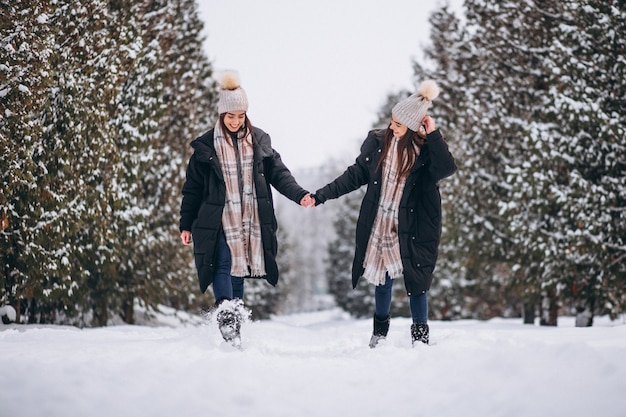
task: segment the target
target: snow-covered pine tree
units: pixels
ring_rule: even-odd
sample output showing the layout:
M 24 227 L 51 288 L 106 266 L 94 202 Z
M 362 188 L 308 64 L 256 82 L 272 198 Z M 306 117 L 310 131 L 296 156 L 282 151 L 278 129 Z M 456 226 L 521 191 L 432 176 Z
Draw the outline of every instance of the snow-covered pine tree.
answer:
M 55 46 L 53 33 L 48 21 L 51 7 L 48 3 L 18 0 L 3 4 L 0 10 L 0 143 L 0 173 L 3 186 L 0 192 L 0 261 L 2 265 L 0 276 L 0 304 L 9 303 L 15 307 L 18 321 L 23 310 L 22 301 L 34 292 L 41 292 L 41 283 L 48 272 L 63 269 L 65 254 L 58 252 L 46 245 L 53 220 L 55 195 L 51 193 L 44 181 L 47 170 L 39 155 L 44 151 L 45 143 L 40 139 L 44 128 L 41 115 L 48 102 L 48 93 L 53 71 L 50 61 Z
M 185 309 L 195 309 L 202 301 L 195 298 L 198 294 L 196 272 L 192 254 L 186 247 L 182 247 L 178 238 L 178 225 L 182 185 L 184 180 L 187 162 L 192 152 L 189 143 L 213 126 L 217 102 L 217 88 L 213 76 L 213 68 L 204 50 L 203 23 L 200 19 L 195 0 L 169 0 L 169 12 L 173 18 L 173 26 L 167 36 L 160 34 L 159 41 L 165 53 L 165 68 L 164 88 L 160 97 L 164 112 L 158 122 L 156 143 L 158 152 L 154 160 L 158 169 L 146 180 L 157 185 L 158 199 L 151 215 L 151 225 L 157 244 L 152 249 L 152 253 L 160 256 L 158 266 L 154 270 L 154 278 L 161 282 L 158 296 L 150 297 L 153 301 Z M 150 35 L 160 31 L 160 27 L 153 27 Z
M 208 126 L 206 119 L 214 106 L 209 64 L 202 51 L 199 23 L 193 1 L 165 3 L 147 2 L 72 1 L 57 2 L 17 1 L 2 10 L 3 50 L 8 52 L 0 90 L 7 105 L 2 113 L 8 123 L 2 125 L 3 148 L 9 156 L 5 180 L 12 185 L 0 200 L 2 211 L 3 298 L 15 304 L 21 299 L 28 300 L 30 320 L 104 325 L 115 311 L 131 322 L 130 310 L 137 299 L 147 305 L 174 304 L 179 296 L 183 307 L 189 304 L 193 278 L 188 254 L 178 242 L 176 228 L 180 188 L 190 140 Z M 156 22 L 160 8 L 168 10 L 173 18 Z M 167 258 L 166 268 L 158 267 Z
M 441 94 L 430 112 L 444 134 L 458 165 L 458 172 L 440 184 L 443 210 L 443 226 L 440 253 L 430 298 L 430 314 L 435 318 L 448 319 L 462 317 L 487 318 L 511 313 L 505 290 L 506 265 L 501 250 L 493 247 L 492 241 L 503 237 L 492 225 L 497 219 L 494 215 L 489 222 L 484 216 L 491 197 L 481 189 L 493 190 L 485 184 L 474 186 L 482 177 L 476 178 L 478 169 L 494 171 L 494 166 L 486 167 L 477 153 L 490 151 L 482 149 L 475 151 L 472 145 L 483 140 L 469 130 L 473 124 L 472 113 L 467 111 L 470 106 L 472 90 L 467 88 L 473 75 L 463 67 L 474 53 L 472 45 L 468 43 L 468 34 L 461 25 L 459 19 L 446 5 L 432 13 L 429 19 L 431 26 L 431 44 L 424 49 L 424 58 L 413 62 L 415 86 L 427 79 L 435 79 L 441 88 Z
M 473 169 L 471 164 L 465 163 L 469 150 L 465 90 L 462 86 L 467 83 L 466 73 L 458 62 L 461 56 L 468 56 L 467 32 L 463 32 L 459 18 L 445 5 L 433 12 L 429 18 L 431 29 L 430 38 L 431 44 L 423 50 L 423 61 L 413 60 L 415 86 L 426 79 L 435 79 L 441 88 L 441 94 L 430 111 L 438 126 L 444 134 L 458 165 L 458 173 L 446 180 L 442 188 L 443 226 L 440 253 L 429 303 L 431 316 L 443 319 L 462 317 L 484 318 L 499 314 L 499 303 L 493 302 L 501 297 L 500 286 L 491 285 L 493 265 L 499 262 L 499 253 L 485 247 L 480 237 L 489 234 L 490 241 L 492 230 L 482 227 L 482 220 L 475 220 L 474 206 L 466 205 L 463 199 L 471 178 L 467 172 Z M 468 217 L 474 221 L 467 222 Z
M 618 197 L 623 178 L 623 149 L 611 135 L 623 131 L 623 124 L 615 122 L 623 111 L 623 99 L 623 63 L 614 52 L 622 49 L 623 13 L 616 3 L 588 2 L 582 7 L 579 2 L 501 2 L 494 4 L 478 0 L 466 2 L 466 24 L 455 40 L 443 42 L 443 48 L 433 48 L 429 54 L 438 63 L 431 74 L 444 76 L 443 91 L 450 88 L 459 108 L 450 120 L 462 140 L 457 142 L 460 175 L 454 177 L 456 206 L 445 211 L 453 221 L 454 250 L 465 267 L 477 264 L 497 266 L 505 279 L 507 303 L 515 302 L 519 291 L 527 301 L 536 302 L 540 293 L 547 295 L 545 309 L 549 314 L 541 321 L 555 326 L 558 307 L 556 296 L 567 296 L 568 288 L 589 288 L 589 276 L 598 283 L 612 282 L 601 292 L 596 284 L 592 299 L 602 294 L 612 294 L 611 300 L 604 303 L 612 308 L 623 302 L 623 273 L 615 261 L 623 258 L 623 232 L 616 223 L 623 225 L 623 201 Z M 596 60 L 602 63 L 594 72 Z M 440 29 L 439 40 L 446 36 Z M 423 71 L 416 71 L 421 79 Z
M 268 319 L 278 312 L 285 296 L 283 282 L 283 277 L 281 272 L 281 279 L 276 287 L 271 286 L 265 279 L 249 278 L 245 280 L 244 303 L 247 308 L 251 310 L 251 317 L 255 320 L 261 320 Z
M 177 238 L 171 239 L 179 234 L 177 229 L 180 203 L 180 192 L 187 162 L 192 150 L 188 143 L 211 127 L 216 103 L 215 85 L 212 78 L 212 68 L 203 50 L 202 23 L 198 17 L 196 5 L 193 0 L 171 1 L 159 8 L 158 3 L 151 2 L 145 14 L 154 21 L 144 30 L 151 42 L 158 42 L 162 50 L 163 86 L 159 99 L 162 109 L 152 140 L 153 151 L 151 168 L 143 179 L 143 194 L 140 198 L 147 202 L 151 209 L 149 227 L 152 238 L 148 258 L 157 261 L 150 265 L 144 264 L 151 279 L 147 295 L 141 302 L 153 308 L 159 303 L 187 309 L 205 305 L 204 299 L 197 299 L 197 282 L 191 252 L 181 246 Z
M 177 226 L 182 180 L 190 151 L 189 142 L 209 128 L 215 98 L 210 64 L 204 54 L 201 35 L 202 25 L 198 18 L 195 2 L 186 0 L 166 2 L 146 2 L 135 8 L 141 38 L 137 41 L 145 45 L 138 51 L 135 63 L 116 101 L 116 116 L 113 122 L 119 132 L 120 148 L 124 150 L 126 163 L 121 171 L 128 189 L 124 195 L 128 201 L 115 213 L 119 223 L 118 269 L 120 290 L 125 296 L 121 301 L 124 321 L 133 322 L 134 303 L 138 302 L 152 310 L 162 304 L 188 309 L 194 302 L 197 284 L 190 251 L 180 245 Z
M 104 252 L 103 247 L 91 239 L 85 247 L 79 237 L 86 234 L 97 235 L 97 229 L 90 227 L 89 219 L 105 217 L 110 198 L 100 197 L 107 192 L 102 186 L 101 179 L 106 176 L 112 151 L 108 137 L 106 122 L 108 116 L 107 99 L 117 83 L 116 74 L 108 75 L 106 70 L 117 63 L 115 53 L 115 40 L 108 36 L 109 22 L 101 12 L 104 2 L 91 2 L 87 8 L 76 2 L 63 2 L 52 6 L 45 2 L 17 2 L 16 8 L 10 8 L 11 21 L 20 22 L 22 18 L 29 19 L 36 13 L 38 26 L 32 33 L 22 32 L 20 44 L 23 50 L 38 44 L 37 36 L 43 29 L 48 33 L 46 55 L 41 57 L 45 70 L 25 75 L 28 83 L 35 81 L 45 74 L 47 82 L 42 85 L 46 100 L 42 106 L 31 109 L 26 120 L 34 125 L 40 124 L 42 128 L 36 136 L 13 137 L 17 144 L 37 143 L 31 149 L 30 158 L 36 161 L 38 176 L 32 202 L 23 213 L 14 213 L 16 218 L 30 216 L 38 221 L 34 229 L 43 229 L 46 233 L 40 238 L 32 235 L 27 245 L 37 247 L 36 252 L 43 254 L 44 258 L 27 266 L 32 270 L 18 293 L 10 289 L 10 296 L 29 301 L 29 321 L 54 321 L 56 312 L 75 313 L 76 301 L 85 289 L 86 270 L 77 258 L 84 257 L 98 263 L 97 257 L 90 257 L 86 253 Z M 26 248 L 15 254 L 23 265 L 30 251 Z M 98 42 L 89 42 L 91 32 L 96 36 Z M 32 61 L 32 54 L 16 65 Z M 14 202 L 20 196 L 13 195 Z
M 624 300 L 626 284 L 624 239 L 626 235 L 625 206 L 626 147 L 622 141 L 626 128 L 623 119 L 626 108 L 625 54 L 626 50 L 626 10 L 621 2 L 586 0 L 582 2 L 560 2 L 535 8 L 539 19 L 552 30 L 544 49 L 539 52 L 544 64 L 539 67 L 544 73 L 542 102 L 543 108 L 532 125 L 531 154 L 541 168 L 540 173 L 532 167 L 519 174 L 534 178 L 533 185 L 539 184 L 535 193 L 540 211 L 547 224 L 541 232 L 554 248 L 555 256 L 546 258 L 546 280 L 559 288 L 563 298 L 587 318 L 585 324 L 581 319 L 578 325 L 591 325 L 594 313 L 608 314 L 615 317 L 625 309 Z
M 546 298 L 542 304 L 542 324 L 556 325 L 559 306 L 557 298 L 563 303 L 579 298 L 592 317 L 595 300 L 599 300 L 604 312 L 618 313 L 624 286 L 623 275 L 614 261 L 623 256 L 623 202 L 618 195 L 624 176 L 624 148 L 617 139 L 624 132 L 623 122 L 618 122 L 620 112 L 619 103 L 624 91 L 624 63 L 615 58 L 615 52 L 625 48 L 618 28 L 624 28 L 624 11 L 616 3 L 594 2 L 528 1 L 522 4 L 490 6 L 476 1 L 477 15 L 494 17 L 478 21 L 480 40 L 490 45 L 503 45 L 492 49 L 508 73 L 512 89 L 508 100 L 516 107 L 509 107 L 503 121 L 512 120 L 518 129 L 507 136 L 521 144 L 520 159 L 510 157 L 503 168 L 506 175 L 503 182 L 510 191 L 508 199 L 500 199 L 501 215 L 506 218 L 508 235 L 514 243 L 508 255 L 514 270 L 523 272 L 514 283 Z
M 337 214 L 333 223 L 336 235 L 335 239 L 328 244 L 328 262 L 326 268 L 326 276 L 328 283 L 328 291 L 334 298 L 337 305 L 347 312 L 356 317 L 371 317 L 373 310 L 374 300 L 370 285 L 362 279 L 356 289 L 352 289 L 352 263 L 354 256 L 354 240 L 359 209 L 364 193 L 363 188 L 341 197 L 341 204 L 338 208 Z
M 531 178 L 515 178 L 515 174 L 529 164 L 528 141 L 530 126 L 541 106 L 537 98 L 540 94 L 542 72 L 536 68 L 540 61 L 534 52 L 542 47 L 548 28 L 535 19 L 532 2 L 521 4 L 511 1 L 492 5 L 481 1 L 468 1 L 466 5 L 468 16 L 467 32 L 472 34 L 470 40 L 472 51 L 468 69 L 472 75 L 468 81 L 471 89 L 467 102 L 472 110 L 469 121 L 480 133 L 476 132 L 474 137 L 480 139 L 470 144 L 469 153 L 483 153 L 482 158 L 473 160 L 472 165 L 478 166 L 482 163 L 488 166 L 486 174 L 478 167 L 478 175 L 472 175 L 472 185 L 479 185 L 488 197 L 488 205 L 476 207 L 478 216 L 484 209 L 495 227 L 497 240 L 486 240 L 490 253 L 496 253 L 509 295 L 509 305 L 522 299 L 527 306 L 532 306 L 542 292 L 549 295 L 548 300 L 552 307 L 556 303 L 554 287 L 544 286 L 543 277 L 546 256 L 554 256 L 540 235 L 543 220 L 542 214 L 531 208 L 536 199 L 522 198 L 516 192 L 516 179 L 522 179 L 521 186 L 526 188 Z M 527 215 L 527 224 L 530 235 L 525 238 L 517 231 L 510 210 Z M 556 316 L 545 322 L 556 326 Z M 535 308 L 529 307 L 524 311 L 531 314 Z
M 57 145 L 52 149 L 63 157 L 59 159 L 52 154 L 48 162 L 56 170 L 53 174 L 58 182 L 59 195 L 65 196 L 59 202 L 72 216 L 59 226 L 66 236 L 55 243 L 71 244 L 72 250 L 70 260 L 72 267 L 61 288 L 57 285 L 57 295 L 52 294 L 38 303 L 54 306 L 59 297 L 71 296 L 79 314 L 77 324 L 105 325 L 110 317 L 109 310 L 120 309 L 116 253 L 120 237 L 116 212 L 126 201 L 125 197 L 129 188 L 121 173 L 128 162 L 119 147 L 117 133 L 110 121 L 115 114 L 115 98 L 125 80 L 140 46 L 136 44 L 136 26 L 129 6 L 107 1 L 69 1 L 58 3 L 53 16 L 59 55 L 55 57 L 55 81 L 58 87 L 51 90 L 51 104 L 45 120 L 51 127 L 45 134 L 45 138 Z M 62 163 L 55 167 L 55 158 Z M 76 312 L 67 312 L 70 317 Z

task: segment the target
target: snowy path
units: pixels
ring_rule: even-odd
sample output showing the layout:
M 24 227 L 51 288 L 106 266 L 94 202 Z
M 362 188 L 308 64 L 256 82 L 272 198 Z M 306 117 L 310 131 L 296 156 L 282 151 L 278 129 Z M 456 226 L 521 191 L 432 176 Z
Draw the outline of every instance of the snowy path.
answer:
M 67 327 L 0 326 L 0 416 L 108 416 L 319 417 L 500 416 L 581 416 L 626 417 L 626 326 L 623 320 L 598 319 L 595 328 L 573 328 L 573 319 L 561 318 L 557 328 L 522 325 L 520 320 L 431 322 L 433 346 L 410 347 L 409 319 L 394 318 L 386 345 L 371 351 L 367 346 L 371 325 L 369 320 L 353 320 L 336 311 L 280 317 L 270 321 L 248 323 L 243 327 L 244 352 L 225 347 L 214 326 L 165 327 L 125 326 L 81 330 Z

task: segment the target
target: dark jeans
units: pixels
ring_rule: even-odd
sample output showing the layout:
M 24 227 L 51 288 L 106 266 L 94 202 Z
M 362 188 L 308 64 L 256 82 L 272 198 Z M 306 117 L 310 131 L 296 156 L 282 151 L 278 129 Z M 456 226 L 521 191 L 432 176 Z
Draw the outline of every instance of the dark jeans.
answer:
M 389 315 L 390 311 L 392 296 L 392 289 L 394 280 L 392 280 L 387 273 L 385 283 L 375 287 L 375 315 L 381 319 L 385 318 Z M 427 293 L 425 293 L 409 296 L 411 314 L 413 323 L 426 323 L 428 318 L 428 300 Z
M 216 269 L 213 284 L 213 290 L 215 299 L 217 303 L 225 299 L 231 299 L 236 298 L 243 299 L 244 287 L 244 277 L 233 277 L 230 275 L 231 269 L 231 260 L 230 251 L 223 232 L 218 239 L 217 249 Z

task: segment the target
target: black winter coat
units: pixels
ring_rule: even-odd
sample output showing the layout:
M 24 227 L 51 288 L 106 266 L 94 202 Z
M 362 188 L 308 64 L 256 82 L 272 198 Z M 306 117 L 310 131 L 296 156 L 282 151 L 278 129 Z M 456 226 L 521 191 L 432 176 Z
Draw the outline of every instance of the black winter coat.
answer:
M 406 289 L 409 296 L 422 293 L 429 290 L 437 258 L 441 232 L 441 199 L 438 186 L 438 181 L 453 174 L 456 170 L 455 162 L 439 131 L 435 130 L 429 134 L 417 160 L 409 173 L 400 203 L 398 218 L 398 234 Z M 356 229 L 356 245 L 352 271 L 352 282 L 354 289 L 364 271 L 363 262 L 377 212 L 381 191 L 382 170 L 375 171 L 382 154 L 385 129 L 371 131 L 363 143 L 355 163 L 336 179 L 315 193 L 315 197 L 319 203 L 342 196 L 367 184 L 367 190 L 361 206 Z
M 214 130 L 211 130 L 191 143 L 194 151 L 187 168 L 186 179 L 182 191 L 183 197 L 181 205 L 180 231 L 186 230 L 192 232 L 195 262 L 198 274 L 200 289 L 203 293 L 213 281 L 215 271 L 216 243 L 222 231 L 222 215 L 225 204 L 226 188 L 221 169 L 214 147 Z M 270 136 L 262 130 L 255 127 L 253 144 L 254 152 L 253 178 L 255 183 L 266 274 L 265 278 L 270 284 L 276 286 L 279 274 L 276 262 L 277 244 L 276 234 L 277 224 L 270 185 L 274 186 L 280 193 L 297 203 L 308 193 L 297 184 L 291 173 L 281 160 L 280 156 L 271 146 Z

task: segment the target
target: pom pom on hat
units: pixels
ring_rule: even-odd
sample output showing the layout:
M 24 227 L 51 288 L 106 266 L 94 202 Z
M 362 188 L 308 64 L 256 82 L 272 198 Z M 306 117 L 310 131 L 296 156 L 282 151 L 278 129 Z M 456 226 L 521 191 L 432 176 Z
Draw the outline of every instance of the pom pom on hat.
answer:
M 431 105 L 433 100 L 438 97 L 440 90 L 435 81 L 431 80 L 426 80 L 421 83 L 416 93 L 401 101 L 394 106 L 392 110 L 392 114 L 398 121 L 406 126 L 413 131 L 418 131 L 423 119 Z
M 432 102 L 432 101 L 439 96 L 440 90 L 438 86 L 434 80 L 426 80 L 421 83 L 418 89 L 417 94 L 422 96 L 427 100 Z
M 234 90 L 240 87 L 240 81 L 239 77 L 237 73 L 233 71 L 224 71 L 220 77 L 220 88 L 224 90 Z
M 248 112 L 248 100 L 245 90 L 241 87 L 239 77 L 237 73 L 233 71 L 224 71 L 220 76 L 220 85 L 218 105 L 218 113 L 220 114 L 237 111 Z

